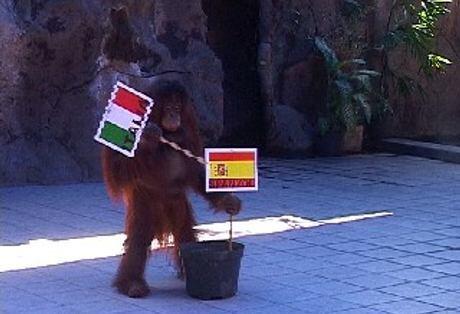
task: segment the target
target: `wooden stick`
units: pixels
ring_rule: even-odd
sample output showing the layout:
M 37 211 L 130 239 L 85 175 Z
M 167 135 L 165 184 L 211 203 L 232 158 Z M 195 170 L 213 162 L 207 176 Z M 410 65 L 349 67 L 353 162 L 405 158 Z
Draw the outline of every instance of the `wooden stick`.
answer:
M 199 163 L 206 166 L 206 163 L 203 157 L 197 156 L 196 156 L 190 151 L 186 149 L 181 148 L 179 145 L 166 139 L 162 136 L 159 137 L 160 142 L 164 143 L 168 145 L 174 149 L 181 152 L 186 156 L 195 160 Z M 229 251 L 233 251 L 233 216 L 231 213 L 229 219 L 230 224 L 229 235 Z
M 194 155 L 190 150 L 184 149 L 177 144 L 168 140 L 162 136 L 159 137 L 160 142 L 161 142 L 168 145 L 174 149 L 181 152 L 186 156 L 195 160 L 199 163 L 203 165 L 206 165 L 206 163 L 203 157 L 197 156 Z
M 230 224 L 229 233 L 229 251 L 232 251 L 233 249 L 233 216 L 231 213 L 229 219 Z

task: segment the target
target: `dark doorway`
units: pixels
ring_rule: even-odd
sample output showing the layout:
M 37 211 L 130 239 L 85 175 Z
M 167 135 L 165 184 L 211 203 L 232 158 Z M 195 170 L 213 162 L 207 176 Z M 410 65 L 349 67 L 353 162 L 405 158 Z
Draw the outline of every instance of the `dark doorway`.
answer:
M 264 114 L 260 91 L 260 84 L 257 69 L 259 8 L 259 0 L 203 0 L 203 8 L 208 18 L 208 43 L 222 62 L 225 76 L 223 84 L 224 92 L 224 133 L 220 144 L 234 146 L 261 146 L 264 142 Z

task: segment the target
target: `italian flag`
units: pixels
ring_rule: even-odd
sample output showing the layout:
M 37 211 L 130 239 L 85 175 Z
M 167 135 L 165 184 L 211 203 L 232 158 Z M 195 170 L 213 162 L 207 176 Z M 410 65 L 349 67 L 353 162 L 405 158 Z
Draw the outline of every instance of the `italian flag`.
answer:
M 145 95 L 131 88 L 120 82 L 118 82 L 115 86 L 96 135 L 95 140 L 130 157 L 133 157 L 149 114 L 153 103 L 152 99 Z

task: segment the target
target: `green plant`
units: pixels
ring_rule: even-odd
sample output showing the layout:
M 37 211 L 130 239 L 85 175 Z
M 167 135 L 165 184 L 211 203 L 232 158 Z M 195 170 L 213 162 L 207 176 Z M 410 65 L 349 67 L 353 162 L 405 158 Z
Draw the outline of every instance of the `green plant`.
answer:
M 329 132 L 341 132 L 355 127 L 359 125 L 371 122 L 373 109 L 370 103 L 372 98 L 380 96 L 374 89 L 372 78 L 380 76 L 380 73 L 366 68 L 367 64 L 365 60 L 361 59 L 355 59 L 340 61 L 335 53 L 322 38 L 316 37 L 315 42 L 316 48 L 324 60 L 327 72 L 328 87 L 327 96 L 327 108 L 319 114 L 318 123 L 320 134 L 324 135 Z
M 416 59 L 420 65 L 420 69 L 428 76 L 432 76 L 436 72 L 441 72 L 445 70 L 447 66 L 451 64 L 450 60 L 436 51 L 436 35 L 438 31 L 438 23 L 441 18 L 451 12 L 447 6 L 452 0 L 393 0 L 393 5 L 390 18 L 389 28 L 383 42 L 383 48 L 387 53 L 397 47 L 402 46 L 406 47 Z

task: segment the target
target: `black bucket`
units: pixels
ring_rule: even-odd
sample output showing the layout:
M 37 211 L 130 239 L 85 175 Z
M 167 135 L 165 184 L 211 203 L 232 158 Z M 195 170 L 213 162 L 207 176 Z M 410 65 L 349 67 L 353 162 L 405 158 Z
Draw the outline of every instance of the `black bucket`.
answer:
M 232 251 L 229 250 L 229 245 L 228 241 L 206 241 L 202 242 L 181 244 L 180 251 L 184 264 L 186 279 L 186 289 L 188 294 L 192 297 L 204 300 L 220 299 L 227 298 L 234 296 L 238 289 L 238 280 L 241 261 L 244 249 L 244 245 L 239 243 L 232 242 Z

